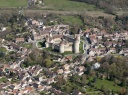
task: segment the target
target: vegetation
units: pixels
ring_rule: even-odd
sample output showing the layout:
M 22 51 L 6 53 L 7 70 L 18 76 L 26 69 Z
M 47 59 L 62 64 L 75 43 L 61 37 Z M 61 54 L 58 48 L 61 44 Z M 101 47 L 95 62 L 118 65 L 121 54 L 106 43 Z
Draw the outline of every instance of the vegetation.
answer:
M 21 44 L 21 46 L 26 48 L 31 49 L 32 48 L 32 44 L 30 43 L 31 44 L 27 43 L 23 43 L 25 44 Z
M 4 8 L 3 7 L 9 8 L 8 7 L 10 8 L 13 7 L 26 7 L 27 5 L 27 0 L 20 0 L 22 1 L 18 0 L 0 0 L 0 7 Z
M 0 78 L 0 84 L 2 82 L 6 83 L 8 81 L 6 77 L 2 77 L 4 78 Z
M 76 2 L 69 0 L 44 0 L 45 7 L 46 9 L 55 10 L 66 11 L 70 10 L 79 11 L 94 10 L 96 10 L 96 7 L 94 5 L 90 5 L 85 3 L 80 2 Z
M 128 4 L 127 0 L 71 0 L 74 1 L 83 2 L 94 5 L 97 7 L 105 10 L 105 12 L 113 14 L 115 14 L 115 11 L 118 10 L 123 9 L 127 9 L 128 7 L 127 8 Z
M 84 53 L 83 46 L 83 42 L 81 40 L 80 44 L 80 48 L 79 46 L 80 53 Z
M 78 25 L 78 27 L 83 25 L 83 23 L 81 19 L 80 20 L 79 16 L 60 16 L 61 19 L 63 23 L 71 25 L 73 24 Z
M 115 85 L 113 81 L 105 80 L 97 79 L 96 83 L 94 85 L 97 89 L 101 89 L 102 85 L 104 88 L 104 90 L 108 91 L 112 91 L 119 92 L 121 89 L 121 87 L 117 85 Z
M 52 63 L 50 55 L 46 52 L 36 49 L 33 49 L 31 53 L 29 55 L 25 60 L 23 66 L 26 67 L 30 66 L 37 65 L 37 64 L 45 67 L 51 67 L 53 65 L 53 61 Z
M 6 52 L 6 48 L 1 47 L 0 50 L 0 57 L 4 57 L 4 56 Z

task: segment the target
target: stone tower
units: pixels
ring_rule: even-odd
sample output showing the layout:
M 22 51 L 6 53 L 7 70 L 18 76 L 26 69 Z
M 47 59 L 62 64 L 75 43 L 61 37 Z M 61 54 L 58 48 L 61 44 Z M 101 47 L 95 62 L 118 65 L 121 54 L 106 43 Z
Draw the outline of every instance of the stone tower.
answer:
M 45 47 L 48 48 L 49 46 L 49 37 L 46 38 Z
M 64 53 L 64 42 L 62 41 L 61 40 L 60 44 L 59 48 L 60 47 L 59 49 L 60 53 Z
M 80 42 L 78 37 L 76 37 L 74 43 L 74 53 L 79 53 L 79 46 Z
M 75 34 L 75 39 L 76 37 L 79 41 L 80 43 L 80 34 Z
M 52 37 L 52 33 L 50 31 L 49 33 L 49 37 Z

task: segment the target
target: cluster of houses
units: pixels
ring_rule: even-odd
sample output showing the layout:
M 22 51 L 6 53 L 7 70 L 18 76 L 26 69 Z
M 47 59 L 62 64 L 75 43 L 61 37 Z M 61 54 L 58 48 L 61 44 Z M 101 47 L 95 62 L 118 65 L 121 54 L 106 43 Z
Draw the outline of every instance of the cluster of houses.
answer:
M 15 94 L 18 95 L 28 94 L 31 95 L 38 95 L 41 91 L 45 91 L 45 92 L 50 94 L 54 93 L 54 95 L 62 95 L 63 93 L 62 91 L 57 89 L 52 86 L 52 83 L 55 83 L 59 80 L 56 80 L 58 75 L 64 76 L 63 77 L 64 79 L 68 79 L 69 76 L 77 75 L 81 76 L 84 72 L 85 71 L 85 67 L 81 65 L 82 64 L 78 61 L 75 62 L 70 64 L 66 63 L 68 59 L 69 60 L 72 60 L 72 57 L 71 56 L 63 58 L 61 65 L 62 66 L 56 67 L 59 69 L 55 70 L 54 71 L 54 67 L 49 69 L 44 67 L 38 66 L 40 65 L 30 66 L 26 68 L 22 67 L 23 61 L 24 63 L 24 58 L 21 59 L 16 61 L 17 62 L 10 62 L 7 64 L 3 64 L 0 68 L 0 79 L 1 81 L 4 77 L 5 78 L 4 81 L 0 82 L 0 94 L 5 95 Z
M 104 30 L 100 30 L 96 28 L 92 28 L 94 29 L 87 29 L 84 33 L 84 35 L 87 41 L 87 45 L 86 43 L 85 48 L 86 50 L 88 55 L 87 57 L 87 61 L 93 61 L 96 57 L 97 56 L 103 57 L 104 56 L 108 54 L 120 54 L 126 56 L 128 55 L 128 49 L 126 45 L 126 41 L 128 40 L 128 31 L 121 32 L 117 31 L 111 34 L 108 33 Z
M 0 68 L 0 94 L 5 95 L 15 94 L 18 95 L 28 94 L 33 95 L 38 95 L 39 92 L 44 91 L 49 94 L 55 93 L 53 94 L 56 95 L 61 95 L 63 92 L 53 87 L 52 84 L 57 82 L 57 76 L 60 75 L 66 80 L 70 76 L 77 75 L 82 76 L 86 70 L 85 66 L 83 66 L 84 62 L 87 61 L 94 61 L 97 56 L 103 57 L 104 56 L 108 54 L 120 54 L 126 56 L 128 56 L 128 48 L 124 45 L 126 44 L 126 40 L 128 40 L 128 31 L 120 32 L 118 31 L 112 34 L 107 33 L 105 30 L 101 30 L 96 28 L 90 28 L 92 29 L 88 29 L 84 32 L 80 32 L 80 34 L 81 38 L 85 38 L 85 43 L 84 47 L 85 51 L 86 54 L 83 54 L 79 57 L 74 60 L 73 60 L 72 56 L 61 57 L 57 58 L 53 57 L 53 61 L 59 61 L 61 65 L 57 67 L 54 67 L 49 69 L 38 65 L 32 66 L 30 66 L 26 68 L 22 67 L 24 61 L 27 56 L 27 55 L 31 53 L 31 49 L 28 49 L 19 45 L 20 43 L 24 43 L 26 42 L 25 38 L 21 37 L 17 37 L 14 42 L 9 42 L 5 45 L 4 43 L 5 41 L 1 39 L 2 47 L 4 47 L 9 51 L 13 50 L 19 53 L 18 59 L 14 62 L 10 62 L 6 64 L 3 64 Z M 43 23 L 40 19 L 39 21 L 30 19 L 30 20 L 26 21 L 25 26 L 29 29 L 31 34 L 33 35 L 33 39 L 29 38 L 28 42 L 26 43 L 34 43 L 38 41 L 48 37 L 52 31 L 52 35 L 65 35 L 70 36 L 69 33 L 69 25 L 59 25 L 49 26 L 45 27 Z M 94 65 L 93 63 L 92 69 L 97 69 L 101 66 L 100 65 L 99 63 L 95 63 Z M 2 82 L 1 81 L 4 77 L 6 80 Z M 1 35 L 6 35 L 2 31 Z M 67 62 L 70 61 L 70 64 Z M 5 31 L 5 29 L 1 30 Z M 56 68 L 58 69 L 53 69 Z

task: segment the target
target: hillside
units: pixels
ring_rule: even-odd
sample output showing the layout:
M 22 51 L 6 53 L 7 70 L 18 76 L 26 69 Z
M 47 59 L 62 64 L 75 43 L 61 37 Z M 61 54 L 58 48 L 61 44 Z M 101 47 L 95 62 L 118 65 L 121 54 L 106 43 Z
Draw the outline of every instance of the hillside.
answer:
M 109 13 L 113 13 L 118 10 L 124 10 L 128 9 L 128 4 L 127 0 L 70 0 L 73 1 L 84 2 L 90 4 L 97 6 L 97 7 L 105 10 L 105 12 Z
M 0 8 L 4 8 L 17 7 L 26 7 L 27 5 L 27 0 L 0 0 Z
M 92 5 L 85 3 L 81 2 L 77 2 L 69 0 L 44 0 L 44 9 L 52 10 L 67 11 L 73 11 L 71 10 L 76 11 L 85 11 L 90 10 L 88 11 L 92 10 L 96 10 L 98 9 L 94 6 L 96 5 Z

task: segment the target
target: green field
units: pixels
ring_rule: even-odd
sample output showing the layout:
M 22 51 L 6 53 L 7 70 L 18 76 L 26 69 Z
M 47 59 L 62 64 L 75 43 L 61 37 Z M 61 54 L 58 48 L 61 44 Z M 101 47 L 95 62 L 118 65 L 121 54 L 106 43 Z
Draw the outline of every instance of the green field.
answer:
M 44 0 L 44 8 L 51 10 L 55 10 L 66 11 L 72 11 L 70 10 L 79 11 L 83 11 L 92 10 L 96 10 L 96 7 L 92 5 L 87 4 L 82 2 L 77 2 L 69 0 Z
M 59 16 L 63 21 L 63 23 L 73 25 L 71 24 L 82 26 L 83 24 L 82 20 L 77 16 Z
M 101 89 L 102 84 L 103 85 L 105 90 L 110 91 L 108 90 L 113 91 L 111 90 L 118 92 L 121 90 L 121 87 L 117 85 L 116 84 L 115 86 L 113 81 L 104 80 L 98 79 L 95 84 L 95 88 L 96 87 L 99 89 Z
M 27 5 L 27 0 L 0 0 L 0 7 L 4 8 L 7 7 L 5 8 L 18 7 L 26 7 Z

